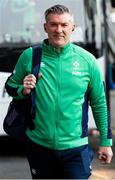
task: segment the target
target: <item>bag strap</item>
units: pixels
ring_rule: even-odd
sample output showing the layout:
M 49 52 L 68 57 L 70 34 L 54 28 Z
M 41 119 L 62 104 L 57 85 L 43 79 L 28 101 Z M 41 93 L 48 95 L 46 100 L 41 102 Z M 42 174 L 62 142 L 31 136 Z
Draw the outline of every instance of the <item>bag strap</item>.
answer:
M 32 60 L 32 75 L 33 73 L 36 78 L 37 81 L 38 79 L 38 75 L 40 67 L 42 52 L 42 47 L 39 45 L 36 45 L 32 46 L 33 51 Z M 35 107 L 36 109 L 35 104 L 35 90 L 36 89 L 32 90 L 31 94 L 32 106 L 31 112 L 32 118 L 33 120 L 35 117 Z
M 40 66 L 42 53 L 42 47 L 39 45 L 34 45 L 33 47 L 32 45 L 33 50 L 32 63 L 32 74 L 34 74 L 34 75 L 38 80 L 38 74 Z

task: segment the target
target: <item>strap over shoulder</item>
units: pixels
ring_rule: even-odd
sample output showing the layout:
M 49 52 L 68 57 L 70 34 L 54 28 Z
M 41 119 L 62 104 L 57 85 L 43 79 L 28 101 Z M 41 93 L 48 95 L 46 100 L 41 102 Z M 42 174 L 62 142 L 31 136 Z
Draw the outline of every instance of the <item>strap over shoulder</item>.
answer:
M 32 74 L 34 74 L 36 78 L 38 78 L 38 74 L 40 66 L 42 53 L 42 47 L 39 45 L 33 45 L 32 47 L 33 51 L 32 60 Z
M 37 81 L 38 79 L 38 75 L 40 67 L 41 60 L 42 54 L 42 47 L 39 45 L 36 45 L 32 46 L 33 50 L 32 61 L 32 75 L 33 73 L 36 78 Z M 35 108 L 36 110 L 35 101 L 35 91 L 34 89 L 31 93 L 32 107 L 31 111 L 32 117 L 33 120 L 35 117 Z

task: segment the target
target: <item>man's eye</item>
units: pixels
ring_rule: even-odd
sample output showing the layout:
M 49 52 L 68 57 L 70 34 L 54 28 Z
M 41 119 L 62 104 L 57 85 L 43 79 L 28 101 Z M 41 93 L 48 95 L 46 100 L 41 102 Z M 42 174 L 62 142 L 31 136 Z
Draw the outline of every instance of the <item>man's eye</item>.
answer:
M 56 26 L 56 24 L 51 24 L 51 26 Z
M 61 26 L 66 27 L 68 26 L 68 24 L 64 24 Z

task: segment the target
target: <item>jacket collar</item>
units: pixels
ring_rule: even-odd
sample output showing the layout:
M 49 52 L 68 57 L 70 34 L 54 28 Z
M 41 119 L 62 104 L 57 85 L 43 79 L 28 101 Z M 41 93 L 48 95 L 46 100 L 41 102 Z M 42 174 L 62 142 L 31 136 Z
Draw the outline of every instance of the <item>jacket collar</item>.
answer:
M 71 43 L 69 42 L 62 48 L 61 49 L 60 54 L 55 47 L 49 44 L 48 39 L 45 39 L 43 42 L 43 48 L 46 52 L 51 53 L 50 56 L 51 54 L 54 55 L 58 54 L 58 55 L 67 53 L 67 51 L 68 53 L 71 48 Z

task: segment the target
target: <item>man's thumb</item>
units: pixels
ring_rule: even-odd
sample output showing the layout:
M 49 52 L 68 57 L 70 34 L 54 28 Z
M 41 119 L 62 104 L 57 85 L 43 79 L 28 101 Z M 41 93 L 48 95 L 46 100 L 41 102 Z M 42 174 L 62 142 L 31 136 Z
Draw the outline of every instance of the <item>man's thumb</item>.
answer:
M 38 73 L 38 79 L 43 75 L 40 73 Z

